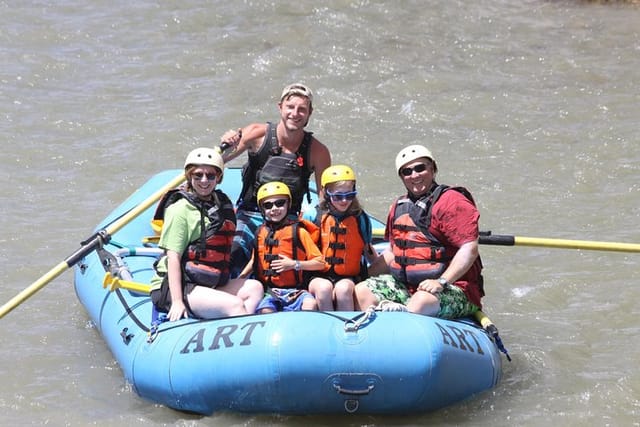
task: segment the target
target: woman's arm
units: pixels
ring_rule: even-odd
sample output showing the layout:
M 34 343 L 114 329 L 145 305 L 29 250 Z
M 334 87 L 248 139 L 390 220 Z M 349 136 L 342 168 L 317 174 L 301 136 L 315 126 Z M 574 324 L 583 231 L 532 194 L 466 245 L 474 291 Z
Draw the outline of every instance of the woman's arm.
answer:
M 173 321 L 188 317 L 188 313 L 183 300 L 182 277 L 181 257 L 179 253 L 172 250 L 167 250 L 167 260 L 169 289 L 171 297 L 171 307 L 168 314 L 169 321 Z

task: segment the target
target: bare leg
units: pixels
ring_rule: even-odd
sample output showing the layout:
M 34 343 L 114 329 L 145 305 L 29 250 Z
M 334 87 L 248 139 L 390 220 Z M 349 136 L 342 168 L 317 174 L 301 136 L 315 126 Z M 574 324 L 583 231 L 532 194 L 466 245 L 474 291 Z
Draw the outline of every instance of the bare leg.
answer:
M 264 295 L 264 288 L 261 282 L 257 280 L 253 279 L 246 279 L 241 287 L 238 291 L 237 295 L 242 299 L 246 310 L 249 314 L 253 314 Z M 243 280 L 241 279 L 231 279 L 234 280 Z
M 407 309 L 411 312 L 424 315 L 431 316 L 436 316 L 440 308 L 440 303 L 438 297 L 426 291 L 418 290 L 410 299 L 407 305 Z
M 333 303 L 333 285 L 331 281 L 327 279 L 323 278 L 315 277 L 309 284 L 309 292 L 315 297 L 317 304 L 318 310 L 323 311 L 333 311 L 334 308 Z
M 354 282 L 350 279 L 342 279 L 335 283 L 334 291 L 337 311 L 354 311 L 354 292 L 355 286 Z
M 190 307 L 194 314 L 200 318 L 211 319 L 230 316 L 237 316 L 247 314 L 245 307 L 241 298 L 226 292 L 202 286 L 195 286 L 193 290 L 187 296 Z
M 315 298 L 305 298 L 302 303 L 301 309 L 303 310 L 307 310 L 314 311 L 318 310 L 318 306 L 316 301 Z
M 365 310 L 372 305 L 376 306 L 380 302 L 376 296 L 371 291 L 367 286 L 366 282 L 361 282 L 355 286 L 355 309 L 361 311 Z
M 254 279 L 250 279 L 234 278 L 236 279 L 231 279 L 223 286 L 216 288 L 216 290 L 222 291 L 233 295 L 237 295 L 243 302 L 245 309 L 248 314 L 253 314 L 257 306 L 264 295 L 264 290 L 262 284 L 258 281 Z

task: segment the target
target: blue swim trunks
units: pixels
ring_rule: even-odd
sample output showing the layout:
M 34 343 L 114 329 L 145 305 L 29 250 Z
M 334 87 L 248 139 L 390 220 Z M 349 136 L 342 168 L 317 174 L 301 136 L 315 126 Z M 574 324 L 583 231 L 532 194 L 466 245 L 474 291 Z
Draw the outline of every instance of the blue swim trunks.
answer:
M 273 311 L 301 311 L 303 302 L 307 299 L 315 299 L 308 291 L 296 289 L 288 289 L 270 288 L 267 294 L 258 305 L 255 312 L 259 312 L 263 309 L 269 309 Z

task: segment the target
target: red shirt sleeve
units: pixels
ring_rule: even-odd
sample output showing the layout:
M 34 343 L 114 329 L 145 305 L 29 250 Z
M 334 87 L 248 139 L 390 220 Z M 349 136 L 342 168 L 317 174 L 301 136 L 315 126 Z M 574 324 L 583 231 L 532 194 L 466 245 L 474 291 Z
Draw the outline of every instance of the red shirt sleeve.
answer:
M 457 248 L 468 242 L 476 240 L 479 235 L 479 212 L 472 202 L 459 192 L 454 190 L 448 190 L 442 194 L 440 198 L 433 207 L 432 214 L 431 230 L 438 239 L 447 246 L 452 246 Z
M 388 241 L 390 240 L 393 218 L 392 216 L 395 211 L 395 209 L 397 202 L 397 198 L 392 204 L 389 210 L 387 217 L 384 235 L 384 240 Z

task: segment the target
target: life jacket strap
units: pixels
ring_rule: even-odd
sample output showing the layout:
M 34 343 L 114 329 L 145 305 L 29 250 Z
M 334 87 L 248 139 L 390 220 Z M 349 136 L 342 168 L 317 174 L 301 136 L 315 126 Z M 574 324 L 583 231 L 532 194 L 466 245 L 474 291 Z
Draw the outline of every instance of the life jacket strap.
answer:
M 331 228 L 330 226 L 330 231 L 336 235 L 343 235 L 347 234 L 347 230 L 345 227 L 333 226 Z
M 344 263 L 344 258 L 338 257 L 325 257 L 325 261 L 331 265 L 345 264 Z
M 279 257 L 279 255 L 275 254 L 265 254 L 264 256 L 264 260 L 268 262 L 270 262 L 278 259 Z
M 425 242 L 418 242 L 410 240 L 404 239 L 394 239 L 394 244 L 399 248 L 403 249 L 407 249 L 421 247 L 427 247 L 431 246 L 431 245 Z
M 346 248 L 346 246 L 344 242 L 330 242 L 328 246 L 329 246 L 329 248 L 336 250 L 342 250 Z
M 432 260 L 418 259 L 410 257 L 404 256 L 396 256 L 395 259 L 396 263 L 403 266 L 411 265 L 426 264 L 430 264 L 434 263 Z

